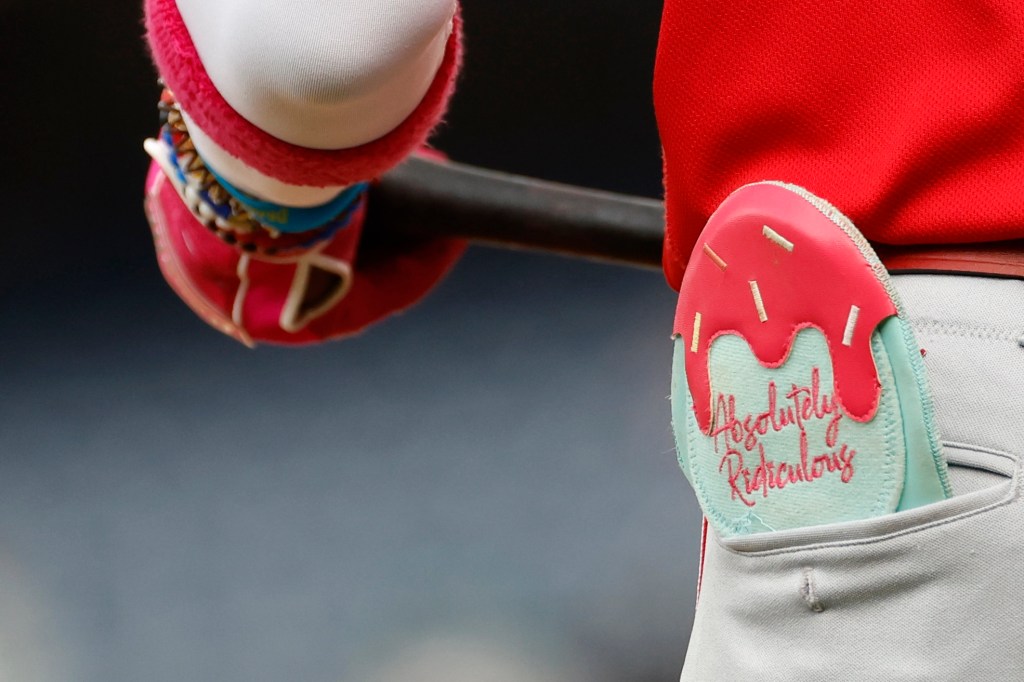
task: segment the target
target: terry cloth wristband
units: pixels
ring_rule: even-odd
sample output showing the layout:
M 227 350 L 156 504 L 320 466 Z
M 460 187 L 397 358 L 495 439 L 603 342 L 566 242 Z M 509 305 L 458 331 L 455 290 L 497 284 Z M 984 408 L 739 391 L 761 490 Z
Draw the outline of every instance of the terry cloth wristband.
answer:
M 461 17 L 456 11 L 443 57 L 433 81 L 416 109 L 395 128 L 383 136 L 355 147 L 336 149 L 316 149 L 289 143 L 258 127 L 238 114 L 218 90 L 209 76 L 174 0 L 145 0 L 145 22 L 148 40 L 156 66 L 166 86 L 174 92 L 182 108 L 219 147 L 261 173 L 290 184 L 318 186 L 343 186 L 377 177 L 394 166 L 423 144 L 442 116 L 453 91 L 461 59 Z M 297 35 L 292 38 L 298 42 L 303 36 Z
M 754 0 L 738 3 L 665 0 L 655 74 L 655 104 L 664 152 L 667 223 L 664 264 L 669 285 L 678 290 L 693 244 L 713 210 L 738 186 L 771 178 L 797 184 L 837 205 L 872 242 L 897 245 L 990 242 L 1024 239 L 1024 123 L 1020 83 L 1024 67 L 1024 6 L 1015 0 L 913 0 L 897 4 L 870 2 L 819 3 Z
M 692 254 L 682 282 L 675 323 L 675 356 L 672 387 L 673 421 L 681 467 L 695 489 L 706 518 L 721 537 L 792 529 L 875 517 L 940 501 L 951 495 L 920 352 L 883 265 L 853 224 L 828 203 L 793 185 L 763 182 L 739 188 L 715 211 Z
M 174 0 L 146 0 L 147 35 L 160 74 L 168 89 L 161 102 L 165 122 L 159 139 L 147 141 L 146 149 L 154 159 L 146 185 L 146 208 L 155 239 L 161 270 L 175 291 L 210 325 L 249 345 L 262 341 L 283 344 L 311 343 L 348 335 L 417 302 L 442 278 L 465 249 L 462 240 L 414 240 L 392 243 L 365 255 L 358 250 L 366 210 L 365 184 L 418 148 L 441 117 L 454 85 L 460 54 L 460 22 L 456 12 L 435 77 L 414 111 L 384 136 L 347 149 L 313 149 L 290 144 L 254 126 L 230 107 L 211 82 Z M 204 160 L 188 130 L 191 124 L 202 126 L 203 139 L 216 145 L 219 158 L 258 174 L 292 193 L 338 186 L 328 201 L 313 205 L 282 205 L 242 189 Z

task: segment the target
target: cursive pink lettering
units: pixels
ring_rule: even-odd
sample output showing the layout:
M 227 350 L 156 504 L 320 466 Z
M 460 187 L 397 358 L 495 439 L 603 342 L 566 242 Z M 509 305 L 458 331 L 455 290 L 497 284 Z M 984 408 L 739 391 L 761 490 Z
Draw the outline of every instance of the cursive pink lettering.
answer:
M 739 501 L 748 507 L 756 506 L 756 498 L 768 498 L 771 492 L 784 490 L 787 486 L 812 483 L 827 476 L 837 476 L 842 483 L 849 483 L 855 474 L 854 459 L 857 451 L 839 440 L 843 411 L 835 396 L 821 392 L 819 368 L 812 369 L 809 386 L 794 385 L 781 398 L 775 382 L 768 382 L 767 393 L 768 407 L 764 412 L 737 417 L 736 396 L 719 394 L 716 399 L 710 436 L 713 440 L 716 452 L 721 453 L 719 472 L 724 475 L 730 490 L 731 499 Z M 799 429 L 799 456 L 789 460 L 772 457 L 761 439 L 771 432 L 778 433 L 791 428 Z M 824 449 L 811 454 L 806 428 L 811 421 L 827 421 Z

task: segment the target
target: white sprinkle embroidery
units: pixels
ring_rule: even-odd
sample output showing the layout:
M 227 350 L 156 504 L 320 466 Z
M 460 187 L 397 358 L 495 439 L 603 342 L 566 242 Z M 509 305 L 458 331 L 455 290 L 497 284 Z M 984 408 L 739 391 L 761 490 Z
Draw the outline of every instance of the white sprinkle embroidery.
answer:
M 697 353 L 699 346 L 699 336 L 702 316 L 700 312 L 696 312 L 694 321 L 693 332 L 691 340 L 690 351 L 692 353 Z
M 706 242 L 703 247 L 703 252 L 723 271 L 727 268 L 727 264 Z
M 860 311 L 859 307 L 853 304 L 850 309 L 846 325 L 842 344 L 848 347 L 852 345 L 854 335 L 857 324 Z
M 759 287 L 756 281 L 752 279 L 749 283 L 760 322 L 764 323 L 768 319 Z
M 763 236 L 782 248 L 788 252 L 792 252 L 794 248 L 794 244 L 785 238 L 768 226 L 764 224 L 762 232 Z

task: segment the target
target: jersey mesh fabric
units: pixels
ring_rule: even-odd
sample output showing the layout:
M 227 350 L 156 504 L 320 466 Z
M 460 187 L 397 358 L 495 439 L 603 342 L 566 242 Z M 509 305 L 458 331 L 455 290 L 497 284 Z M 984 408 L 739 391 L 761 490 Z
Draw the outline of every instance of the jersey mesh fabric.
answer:
M 892 244 L 959 243 L 1024 238 L 1024 5 L 1014 0 L 912 0 L 896 4 L 883 0 L 857 0 L 842 3 L 754 0 L 728 4 L 706 0 L 666 0 L 655 72 L 655 104 L 664 151 L 667 224 L 664 264 L 669 284 L 678 289 L 689 253 L 712 211 L 731 191 L 746 183 L 770 179 L 796 183 L 836 205 L 873 241 Z

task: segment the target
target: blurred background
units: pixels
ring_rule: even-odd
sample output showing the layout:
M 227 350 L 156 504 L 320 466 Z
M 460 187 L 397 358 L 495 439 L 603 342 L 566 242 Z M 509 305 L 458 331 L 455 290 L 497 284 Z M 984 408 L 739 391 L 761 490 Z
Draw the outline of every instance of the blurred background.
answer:
M 670 329 L 674 300 L 660 273 L 477 246 L 425 303 L 355 339 L 306 350 L 246 349 L 202 324 L 160 278 L 141 206 L 146 158 L 141 141 L 156 131 L 158 91 L 142 38 L 140 1 L 0 0 L 3 190 L 7 215 L 0 271 L 0 681 L 330 681 L 641 682 L 679 679 L 693 610 L 699 535 L 699 511 L 675 463 L 669 420 Z M 660 196 L 660 157 L 650 91 L 661 4 L 653 0 L 572 2 L 465 0 L 466 68 L 437 145 L 458 161 L 616 191 Z

